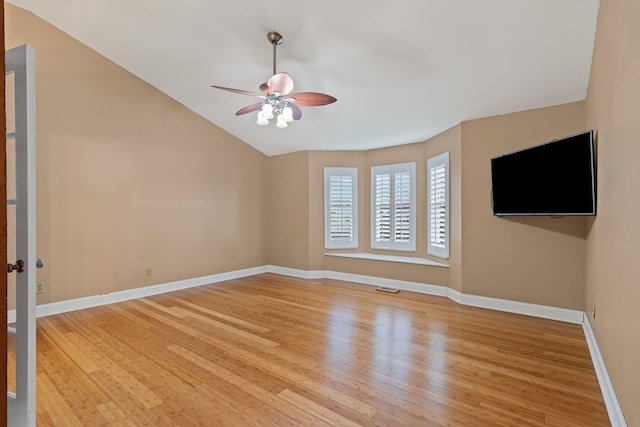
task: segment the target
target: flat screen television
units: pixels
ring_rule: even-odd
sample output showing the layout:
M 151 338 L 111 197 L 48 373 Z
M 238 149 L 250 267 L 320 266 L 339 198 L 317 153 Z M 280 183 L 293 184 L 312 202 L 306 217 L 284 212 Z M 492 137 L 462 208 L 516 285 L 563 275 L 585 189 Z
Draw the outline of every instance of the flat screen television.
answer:
M 493 212 L 495 216 L 526 215 L 547 215 L 551 216 L 596 215 L 596 191 L 595 158 L 593 131 L 588 131 L 526 149 L 497 157 L 491 159 Z

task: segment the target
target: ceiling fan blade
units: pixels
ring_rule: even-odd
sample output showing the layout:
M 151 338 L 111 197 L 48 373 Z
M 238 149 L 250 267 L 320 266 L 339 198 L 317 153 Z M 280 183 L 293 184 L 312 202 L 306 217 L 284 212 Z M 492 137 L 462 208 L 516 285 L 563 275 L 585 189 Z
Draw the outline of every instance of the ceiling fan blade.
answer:
M 326 94 L 313 92 L 302 92 L 298 93 L 292 94 L 288 98 L 293 98 L 296 104 L 302 106 L 320 106 L 330 104 L 338 100 L 334 97 Z
M 249 113 L 258 110 L 262 107 L 263 103 L 261 102 L 257 103 L 246 106 L 237 111 L 235 114 L 237 116 Z
M 267 84 L 271 92 L 279 92 L 282 96 L 289 94 L 293 90 L 294 84 L 292 78 L 288 74 L 283 72 L 275 74 L 270 78 Z
M 261 96 L 260 94 L 248 91 L 237 89 L 230 88 L 212 85 L 211 86 L 211 87 L 231 92 L 241 94 L 252 96 Z
M 263 83 L 259 86 L 260 91 L 265 95 L 268 95 L 270 91 L 271 91 L 267 82 Z
M 290 103 L 289 106 L 292 110 L 292 116 L 294 120 L 300 120 L 302 116 L 302 112 L 300 108 L 297 105 Z

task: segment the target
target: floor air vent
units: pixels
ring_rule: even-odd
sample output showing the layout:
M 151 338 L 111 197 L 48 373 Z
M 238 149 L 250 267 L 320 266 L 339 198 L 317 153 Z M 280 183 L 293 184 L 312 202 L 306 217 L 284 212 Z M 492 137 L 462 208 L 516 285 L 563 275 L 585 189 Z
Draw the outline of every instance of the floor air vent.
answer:
M 383 287 L 379 287 L 375 289 L 378 291 L 379 291 L 391 293 L 397 293 L 401 290 L 395 288 Z

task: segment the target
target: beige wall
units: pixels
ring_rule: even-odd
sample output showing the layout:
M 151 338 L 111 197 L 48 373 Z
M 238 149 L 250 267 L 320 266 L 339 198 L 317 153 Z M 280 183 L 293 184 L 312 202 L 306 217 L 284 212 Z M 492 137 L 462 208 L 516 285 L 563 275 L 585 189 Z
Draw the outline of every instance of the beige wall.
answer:
M 299 152 L 290 154 L 268 158 L 266 162 L 265 188 L 266 216 L 266 225 L 267 263 L 278 266 L 305 270 L 309 270 L 309 215 L 308 152 Z
M 361 259 L 353 259 L 338 257 L 326 256 L 326 269 L 331 271 L 370 276 L 389 279 L 444 286 L 449 286 L 449 277 L 450 273 L 448 268 L 413 264 Z
M 584 306 L 584 219 L 580 217 L 553 219 L 545 217 L 493 217 L 491 202 L 491 174 L 490 159 L 496 156 L 579 132 L 585 129 L 583 102 L 574 103 L 466 122 L 462 123 L 462 248 L 464 256 L 462 281 L 464 293 L 564 308 L 582 310 Z
M 46 293 L 40 296 L 39 303 L 51 302 L 173 281 L 264 264 L 263 207 L 263 155 L 215 126 L 69 36 L 26 11 L 6 4 L 6 48 L 28 43 L 35 47 L 36 57 L 37 125 L 37 176 L 38 256 L 46 259 L 46 267 L 38 271 L 38 281 L 45 283 Z M 146 268 L 153 268 L 153 277 L 146 278 Z
M 640 32 L 637 20 L 640 15 L 640 3 L 636 1 L 601 0 L 596 41 L 586 108 L 587 126 L 597 131 L 598 171 L 598 216 L 587 224 L 589 232 L 586 247 L 586 306 L 590 314 L 592 305 L 596 307 L 596 317 L 590 316 L 590 321 L 629 427 L 640 425 L 640 371 L 640 312 L 636 304 L 640 299 L 640 249 L 640 169 L 638 162 L 640 154 L 640 51 L 638 43 Z

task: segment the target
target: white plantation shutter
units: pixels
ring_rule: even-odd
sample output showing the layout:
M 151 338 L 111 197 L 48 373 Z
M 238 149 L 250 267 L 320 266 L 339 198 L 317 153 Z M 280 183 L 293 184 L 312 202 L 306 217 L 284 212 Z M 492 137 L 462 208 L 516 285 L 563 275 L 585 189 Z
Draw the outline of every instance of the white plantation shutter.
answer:
M 331 176 L 329 188 L 330 193 L 329 202 L 329 232 L 331 241 L 351 241 L 353 238 L 353 178 L 350 176 Z
M 388 242 L 391 240 L 391 173 L 382 173 L 375 176 L 375 241 Z
M 329 249 L 342 248 L 357 248 L 358 244 L 357 227 L 357 168 L 338 168 L 326 167 L 324 171 L 325 173 L 325 248 Z
M 371 244 L 372 248 L 411 251 L 415 251 L 415 162 L 401 164 L 372 167 L 372 229 Z
M 449 165 L 449 153 L 447 152 L 427 160 L 428 190 L 428 253 L 442 258 L 449 258 Z
M 394 174 L 395 187 L 394 192 L 394 234 L 396 242 L 409 242 L 411 238 L 411 209 L 412 205 L 411 200 L 411 178 L 409 172 L 399 172 Z

